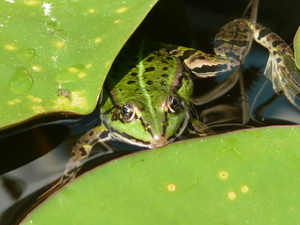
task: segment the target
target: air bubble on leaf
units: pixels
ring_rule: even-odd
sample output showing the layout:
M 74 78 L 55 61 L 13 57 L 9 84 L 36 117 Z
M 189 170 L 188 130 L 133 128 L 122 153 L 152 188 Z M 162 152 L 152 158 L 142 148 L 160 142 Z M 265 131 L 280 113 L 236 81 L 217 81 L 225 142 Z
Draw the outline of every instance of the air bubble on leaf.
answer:
M 81 64 L 79 64 L 69 67 L 66 68 L 62 70 L 56 75 L 55 80 L 59 83 L 66 83 L 79 81 L 87 75 L 86 71 L 85 70 L 85 66 Z
M 12 77 L 10 81 L 10 87 L 13 93 L 14 92 L 16 94 L 20 94 L 30 90 L 33 84 L 33 80 L 31 75 L 28 71 L 28 70 L 22 67 L 18 67 Z
M 24 48 L 23 48 L 19 50 L 18 51 L 16 55 L 17 59 L 20 61 L 27 61 L 35 57 L 35 50 L 31 48 L 26 47 Z

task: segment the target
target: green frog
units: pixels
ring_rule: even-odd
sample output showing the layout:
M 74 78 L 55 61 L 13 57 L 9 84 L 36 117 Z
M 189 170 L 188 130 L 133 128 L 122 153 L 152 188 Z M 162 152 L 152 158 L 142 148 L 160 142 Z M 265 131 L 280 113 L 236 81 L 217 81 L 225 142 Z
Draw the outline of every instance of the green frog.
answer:
M 74 178 L 86 159 L 88 158 L 93 147 L 97 143 L 103 143 L 110 153 L 111 149 L 104 143 L 111 140 L 115 140 L 146 148 L 155 148 L 166 145 L 187 134 L 196 134 L 200 136 L 205 136 L 212 133 L 211 129 L 207 127 L 199 120 L 191 99 L 193 95 L 193 77 L 210 77 L 229 72 L 234 72 L 240 67 L 252 38 L 260 44 L 268 49 L 270 53 L 268 64 L 265 73 L 268 78 L 272 80 L 276 92 L 284 91 L 291 102 L 299 89 L 298 80 L 294 81 L 292 77 L 300 74 L 294 65 L 293 52 L 285 42 L 277 35 L 261 25 L 257 24 L 246 19 L 237 19 L 223 26 L 215 38 L 214 56 L 195 49 L 158 43 L 153 44 L 146 40 L 141 41 L 137 46 L 127 45 L 122 51 L 115 61 L 110 72 L 107 77 L 103 89 L 100 109 L 101 124 L 89 131 L 80 138 L 72 151 L 73 156 L 70 160 L 60 181 L 49 190 L 50 193 Z

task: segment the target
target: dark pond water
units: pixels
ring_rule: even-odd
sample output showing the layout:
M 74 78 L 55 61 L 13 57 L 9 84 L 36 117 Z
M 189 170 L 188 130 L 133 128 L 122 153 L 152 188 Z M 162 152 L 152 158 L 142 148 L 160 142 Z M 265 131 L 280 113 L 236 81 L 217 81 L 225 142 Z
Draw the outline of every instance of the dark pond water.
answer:
M 35 202 L 36 197 L 46 190 L 46 186 L 61 175 L 68 160 L 71 149 L 80 134 L 99 124 L 99 112 L 97 110 L 90 115 L 79 118 L 58 115 L 48 116 L 31 121 L 24 125 L 1 132 L 0 137 L 1 148 L 0 167 L 1 182 L 0 191 L 0 209 L 1 215 L 0 224 L 14 224 Z M 193 45 L 201 50 L 209 52 L 213 51 L 212 41 L 219 28 L 230 21 L 241 16 L 248 1 L 224 0 L 199 1 L 193 0 L 184 0 L 184 7 L 187 12 L 188 23 L 184 23 L 184 19 L 178 16 L 177 9 L 165 5 L 153 12 L 152 17 L 143 25 L 146 29 L 141 28 L 137 36 L 144 35 L 151 36 L 154 40 L 183 45 L 189 45 L 193 33 L 196 41 Z M 268 56 L 268 51 L 254 43 L 253 47 L 244 65 L 243 72 L 249 103 L 249 110 L 250 119 L 246 127 L 275 125 L 300 124 L 300 111 L 290 104 L 283 95 L 279 96 L 274 93 L 271 83 L 262 75 Z M 288 43 L 292 43 L 294 35 L 300 23 L 300 16 L 299 12 L 300 4 L 298 0 L 279 1 L 261 0 L 258 16 L 258 21 L 276 32 Z M 237 85 L 228 92 L 218 99 L 198 107 L 204 121 L 211 124 L 230 118 L 236 118 L 229 123 L 242 124 L 240 87 Z M 199 80 L 195 83 L 199 94 L 203 94 L 217 85 L 224 78 Z M 111 156 L 106 156 L 96 160 L 97 156 L 97 150 L 91 162 L 86 166 L 86 170 L 109 160 L 127 153 L 121 152 Z M 236 126 L 228 126 L 228 121 L 224 121 L 225 127 L 218 126 L 214 128 L 219 132 L 237 129 L 243 129 L 242 125 Z M 174 5 L 180 2 L 165 0 L 166 4 Z M 149 34 L 144 30 L 152 30 L 156 30 Z M 232 107 L 224 107 L 224 103 Z

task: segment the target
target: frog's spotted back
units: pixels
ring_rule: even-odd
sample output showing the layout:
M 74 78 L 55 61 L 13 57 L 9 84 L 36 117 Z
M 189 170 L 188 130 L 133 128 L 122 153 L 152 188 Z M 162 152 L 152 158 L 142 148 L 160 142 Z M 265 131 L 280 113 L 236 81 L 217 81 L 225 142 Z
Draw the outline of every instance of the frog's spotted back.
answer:
M 237 19 L 233 21 L 228 23 L 220 29 L 218 33 L 215 38 L 214 45 L 214 50 L 216 54 L 225 58 L 233 59 L 234 60 L 241 61 L 244 55 L 248 45 L 251 40 L 251 31 L 250 27 L 251 23 L 245 19 Z

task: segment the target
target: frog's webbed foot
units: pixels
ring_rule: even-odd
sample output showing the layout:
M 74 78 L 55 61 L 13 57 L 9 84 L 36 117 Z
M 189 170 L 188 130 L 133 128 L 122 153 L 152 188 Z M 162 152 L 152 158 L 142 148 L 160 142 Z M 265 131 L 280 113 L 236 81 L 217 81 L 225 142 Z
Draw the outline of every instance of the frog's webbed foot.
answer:
M 300 90 L 300 76 L 299 78 L 300 72 L 296 67 L 293 60 L 292 59 L 287 57 L 282 57 L 285 58 L 282 63 L 285 65 L 281 65 L 278 63 L 279 59 L 270 55 L 266 70 L 265 70 L 264 74 L 272 81 L 274 91 L 278 94 L 284 93 L 287 99 L 294 105 L 298 107 L 300 107 L 296 104 L 295 100 L 295 96 L 299 98 Z
M 215 132 L 210 128 L 200 121 L 198 119 L 191 117 L 188 125 L 187 130 L 188 130 L 190 134 L 196 134 L 202 137 L 210 134 L 214 134 Z
M 264 72 L 265 76 L 272 82 L 274 91 L 278 94 L 284 92 L 287 98 L 293 105 L 297 106 L 295 102 L 295 97 L 300 94 L 300 73 L 299 69 L 295 66 L 294 54 L 291 48 L 276 34 L 272 32 L 267 28 L 259 24 L 257 24 L 252 26 L 253 31 L 255 40 L 260 44 L 265 47 L 269 50 L 269 56 L 266 68 Z
M 66 167 L 63 175 L 58 182 L 39 198 L 46 197 L 53 193 L 67 183 L 74 179 L 81 168 L 90 154 L 94 145 L 100 142 L 105 142 L 110 140 L 111 136 L 106 127 L 102 124 L 89 131 L 85 134 L 78 140 L 71 153 L 72 155 Z M 103 151 L 103 154 L 108 154 L 114 152 L 108 146 L 103 143 L 107 151 Z

